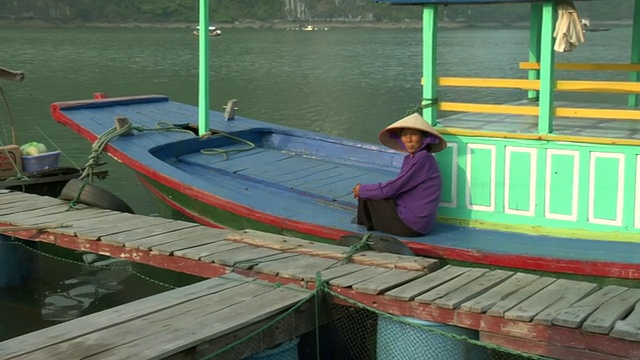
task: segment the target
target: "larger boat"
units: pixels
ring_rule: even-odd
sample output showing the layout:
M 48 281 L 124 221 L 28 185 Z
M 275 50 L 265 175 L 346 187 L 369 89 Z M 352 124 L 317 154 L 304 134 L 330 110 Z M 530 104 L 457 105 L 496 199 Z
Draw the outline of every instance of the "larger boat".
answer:
M 422 6 L 423 16 L 422 101 L 418 104 L 423 117 L 444 136 L 450 146 L 436 155 L 444 179 L 437 229 L 424 237 L 400 238 L 418 255 L 503 267 L 640 280 L 640 160 L 640 133 L 637 129 L 640 68 L 640 0 L 633 0 L 635 8 L 630 62 L 621 64 L 561 63 L 555 61 L 554 48 L 564 50 L 577 46 L 565 35 L 577 29 L 556 29 L 556 14 L 574 16 L 563 1 L 495 0 L 491 3 L 528 3 L 531 8 L 529 56 L 518 65 L 525 75 L 523 79 L 450 77 L 437 76 L 437 20 L 439 7 L 450 4 L 485 4 L 486 0 L 378 0 L 385 3 Z M 366 229 L 351 223 L 357 207 L 350 191 L 356 182 L 378 182 L 396 177 L 403 155 L 377 145 L 276 125 L 235 115 L 232 100 L 224 113 L 208 111 L 207 93 L 201 89 L 200 107 L 177 103 L 164 96 L 142 96 L 53 103 L 51 109 L 53 118 L 92 142 L 109 131 L 117 117 L 128 120 L 131 129 L 108 143 L 107 153 L 136 172 L 141 182 L 162 202 L 199 223 L 215 227 L 242 229 L 248 228 L 325 241 L 335 240 L 345 235 L 365 233 Z M 439 95 L 440 87 L 470 87 L 523 89 L 523 101 L 506 104 L 467 103 Z M 627 93 L 627 105 L 555 101 L 557 92 L 598 92 Z M 577 81 L 556 78 L 555 70 L 577 70 L 589 72 L 620 71 L 630 73 L 631 81 Z M 171 131 L 138 131 L 156 128 L 157 122 L 172 119 Z

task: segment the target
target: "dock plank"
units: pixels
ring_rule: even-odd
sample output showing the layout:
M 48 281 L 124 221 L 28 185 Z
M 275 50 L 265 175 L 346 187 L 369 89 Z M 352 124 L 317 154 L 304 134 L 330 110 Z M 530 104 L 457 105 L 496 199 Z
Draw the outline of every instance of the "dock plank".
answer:
M 395 288 L 415 279 L 420 278 L 426 275 L 426 273 L 422 271 L 415 271 L 395 269 L 391 269 L 391 270 L 376 277 L 353 285 L 352 288 L 356 291 L 368 294 L 379 294 L 388 290 Z
M 456 267 L 448 265 L 439 270 L 431 273 L 426 276 L 416 280 L 385 293 L 385 296 L 394 299 L 409 301 L 459 276 L 470 270 L 470 268 Z
M 51 202 L 44 203 L 39 201 L 21 201 L 17 202 L 5 204 L 3 203 L 0 209 L 0 216 L 4 217 L 7 216 L 14 215 L 29 211 L 39 211 L 46 214 L 46 209 L 58 208 L 59 207 L 64 210 L 68 210 L 69 208 L 68 204 L 64 203 L 63 201 Z
M 205 235 L 201 236 L 191 237 L 178 241 L 157 245 L 152 247 L 151 250 L 160 254 L 166 255 L 170 255 L 177 251 L 210 244 L 224 240 L 229 232 L 228 230 L 223 230 L 211 228 L 207 228 L 210 230 Z
M 183 257 L 195 260 L 198 260 L 204 257 L 217 253 L 237 248 L 244 246 L 244 244 L 234 242 L 226 240 L 221 240 L 223 241 L 218 241 L 204 245 L 189 248 L 177 251 L 174 252 L 175 256 Z
M 134 230 L 151 227 L 165 223 L 171 222 L 174 220 L 162 218 L 149 218 L 141 221 L 139 217 L 134 217 L 130 219 L 122 222 L 110 224 L 112 223 L 102 223 L 97 227 L 93 229 L 79 230 L 76 232 L 76 236 L 84 240 L 100 240 L 106 236 Z
M 567 291 L 563 288 L 563 293 L 557 301 L 543 310 L 533 318 L 532 322 L 538 324 L 551 325 L 554 318 L 562 311 L 573 305 L 587 296 L 593 293 L 598 289 L 598 284 L 580 282 L 570 287 L 571 291 Z
M 28 212 L 17 214 L 7 217 L 3 217 L 4 221 L 8 220 L 12 223 L 19 223 L 26 226 L 33 225 L 38 225 L 52 223 L 68 223 L 75 222 L 86 219 L 98 218 L 106 214 L 111 213 L 111 211 L 102 209 L 86 207 L 80 210 L 61 211 L 61 212 L 44 215 L 38 215 L 33 212 Z
M 314 257 L 305 255 L 302 255 L 274 261 L 266 262 L 256 265 L 253 269 L 254 271 L 276 276 L 292 279 L 313 281 L 316 276 L 316 272 L 324 270 L 337 263 L 332 259 Z
M 526 286 L 539 278 L 539 276 L 525 273 L 517 273 L 494 288 L 483 294 L 460 305 L 460 310 L 477 313 L 484 313 L 494 306 L 499 302 L 504 300 Z
M 436 306 L 449 309 L 455 309 L 465 302 L 485 293 L 498 284 L 504 281 L 514 274 L 513 272 L 500 270 L 495 270 L 482 274 L 480 277 L 466 284 L 452 292 L 434 301 L 433 304 Z
M 457 290 L 457 289 L 478 278 L 489 271 L 489 269 L 473 268 L 452 280 L 437 287 L 415 298 L 414 301 L 421 303 L 430 304 L 442 297 Z
M 566 295 L 569 296 L 566 289 L 582 288 L 583 284 L 588 284 L 594 287 L 597 285 L 563 279 L 559 279 L 524 301 L 504 314 L 504 318 L 512 320 L 524 321 L 529 322 L 539 314 L 560 300 Z
M 362 265 L 352 263 L 348 263 L 339 266 L 330 268 L 331 269 L 324 270 L 320 272 L 320 278 L 323 280 L 329 281 L 336 278 L 342 277 L 356 273 L 364 270 L 369 269 L 369 267 Z
M 231 267 L 240 266 L 244 266 L 241 268 L 250 268 L 260 263 L 262 258 L 269 257 L 277 254 L 281 254 L 282 252 L 276 250 L 246 245 L 243 246 L 203 257 L 199 260 L 206 262 L 213 262 L 222 265 Z
M 584 299 L 579 301 L 568 308 L 561 311 L 553 318 L 552 323 L 556 325 L 574 328 L 580 327 L 587 318 L 595 311 L 606 302 L 628 289 L 620 286 L 607 286 Z
M 253 230 L 244 230 L 231 233 L 227 238 L 232 241 L 242 242 L 248 244 L 261 247 L 266 247 L 282 251 L 295 252 L 311 256 L 322 257 L 338 260 L 343 259 L 348 248 L 332 244 L 327 244 L 304 240 L 286 236 L 274 234 L 268 234 Z M 440 264 L 439 260 L 420 257 L 406 256 L 370 251 L 366 251 L 356 254 L 351 258 L 352 262 L 358 263 L 363 265 L 382 266 L 408 270 L 419 270 L 432 271 L 439 268 Z
M 208 232 L 208 228 L 194 223 L 192 225 L 173 231 L 129 241 L 125 241 L 125 246 L 129 248 L 135 248 L 143 250 L 151 250 L 151 248 L 157 245 L 161 245 L 195 236 L 205 236 Z
M 640 341 L 640 303 L 636 303 L 634 308 L 631 313 L 624 320 L 620 320 L 616 321 L 613 329 L 610 334 L 611 337 L 613 337 L 633 341 Z
M 486 314 L 493 316 L 504 317 L 505 313 L 527 299 L 551 284 L 556 281 L 556 279 L 545 277 L 541 277 L 532 282 L 525 287 L 520 289 L 505 299 L 500 301 L 488 310 Z
M 614 327 L 615 323 L 630 314 L 637 302 L 640 301 L 640 289 L 627 289 L 627 290 L 607 301 L 594 312 L 584 323 L 582 327 L 585 331 L 602 334 L 609 334 Z
M 330 285 L 339 287 L 344 288 L 348 288 L 359 283 L 381 276 L 386 273 L 391 271 L 391 269 L 383 267 L 369 267 L 363 270 L 351 273 L 338 277 L 331 279 L 329 282 Z
M 179 289 L 165 292 L 147 297 L 134 302 L 92 314 L 70 321 L 57 325 L 53 328 L 47 328 L 13 338 L 2 343 L 0 350 L 0 358 L 9 359 L 18 356 L 30 354 L 81 336 L 88 334 L 151 314 L 167 308 L 181 304 L 188 301 L 212 294 L 240 285 L 246 279 L 236 274 L 230 274 L 196 283 Z M 81 321 L 81 326 L 77 325 Z
M 117 351 L 120 359 L 140 357 L 140 350 L 131 352 L 122 347 L 137 341 L 145 342 L 153 347 L 161 346 L 166 337 L 161 340 L 159 336 L 179 336 L 189 338 L 189 332 L 177 333 L 173 332 L 180 328 L 180 324 L 193 330 L 197 328 L 199 321 L 208 321 L 213 320 L 213 315 L 224 309 L 276 290 L 273 286 L 248 281 L 215 293 L 192 299 L 177 306 L 169 307 L 133 320 L 83 335 L 60 344 L 54 345 L 40 350 L 32 355 L 46 355 L 46 359 L 57 360 L 64 360 L 76 358 L 88 359 L 92 357 L 99 358 L 109 351 Z M 214 322 L 204 331 L 211 332 L 218 326 L 223 330 L 227 329 Z M 145 358 L 152 359 L 149 353 L 145 353 Z
M 161 234 L 179 230 L 195 226 L 198 226 L 195 224 L 190 222 L 178 221 L 173 221 L 166 223 L 160 223 L 151 228 L 147 227 L 130 231 L 128 231 L 101 237 L 102 242 L 118 246 L 124 246 L 126 242 L 150 237 Z
M 105 224 L 112 224 L 122 222 L 129 219 L 131 214 L 125 214 L 114 212 L 108 212 L 96 218 L 91 218 L 79 220 L 69 221 L 67 227 L 51 230 L 53 233 L 71 236 L 77 236 L 78 233 L 83 233 L 86 235 L 85 240 L 97 240 L 99 232 L 95 232 L 99 229 L 103 228 Z
M 180 321 L 172 319 L 156 325 L 155 327 L 163 327 L 167 330 L 128 342 L 113 349 L 88 358 L 86 360 L 112 360 L 139 359 L 141 352 L 151 358 L 162 358 L 172 355 L 201 343 L 227 334 L 278 313 L 291 306 L 308 298 L 310 293 L 288 287 L 282 287 L 254 297 L 249 301 L 240 302 L 230 306 L 225 306 L 218 311 L 212 312 L 209 308 L 205 315 L 194 311 L 190 317 L 184 318 L 180 315 Z M 148 326 L 140 327 L 141 331 L 147 330 Z

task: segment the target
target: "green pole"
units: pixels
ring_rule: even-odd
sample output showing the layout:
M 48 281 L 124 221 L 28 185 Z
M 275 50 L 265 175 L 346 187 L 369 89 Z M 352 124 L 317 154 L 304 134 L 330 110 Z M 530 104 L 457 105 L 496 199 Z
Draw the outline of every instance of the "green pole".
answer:
M 640 0 L 635 0 L 634 9 L 633 23 L 631 51 L 631 64 L 640 64 Z M 628 107 L 638 107 L 639 103 L 639 98 L 638 94 L 630 94 L 628 98 Z M 640 82 L 640 72 L 637 71 L 630 74 L 630 81 L 636 82 Z
M 208 29 L 209 25 L 209 0 L 200 0 L 199 29 L 199 90 L 198 94 L 199 134 L 201 136 L 208 133 L 209 127 L 209 41 Z
M 542 18 L 542 6 L 538 3 L 533 3 L 530 7 L 530 19 L 529 54 L 529 61 L 540 63 L 540 42 Z M 528 80 L 540 80 L 540 71 L 539 70 L 528 70 Z M 538 95 L 540 91 L 532 90 L 528 90 L 528 99 L 531 101 L 538 101 L 539 99 Z
M 553 49 L 554 41 L 553 35 L 554 19 L 556 8 L 555 2 L 545 2 L 542 6 L 541 46 L 540 63 L 540 82 L 538 132 L 541 134 L 547 134 L 552 133 L 553 129 L 554 103 L 554 90 L 555 86 L 554 71 L 555 54 Z
M 423 98 L 422 102 L 423 110 L 423 116 L 428 123 L 434 127 L 437 123 L 437 104 L 435 103 L 437 98 L 437 15 L 438 5 L 424 5 L 423 8 Z

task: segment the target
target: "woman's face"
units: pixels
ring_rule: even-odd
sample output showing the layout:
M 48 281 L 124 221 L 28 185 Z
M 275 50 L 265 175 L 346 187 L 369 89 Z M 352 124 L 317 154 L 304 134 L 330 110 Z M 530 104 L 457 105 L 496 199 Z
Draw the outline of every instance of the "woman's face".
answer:
M 405 148 L 410 154 L 414 153 L 422 147 L 423 143 L 423 139 L 424 135 L 423 132 L 413 129 L 402 129 L 400 133 L 400 137 L 403 144 Z

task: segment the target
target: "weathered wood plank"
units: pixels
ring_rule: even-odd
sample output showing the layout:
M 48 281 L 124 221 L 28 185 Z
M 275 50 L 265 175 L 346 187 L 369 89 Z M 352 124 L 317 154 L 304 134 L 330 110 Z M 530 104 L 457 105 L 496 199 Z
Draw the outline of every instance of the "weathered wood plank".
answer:
M 504 300 L 510 296 L 539 278 L 539 276 L 525 273 L 516 273 L 516 274 L 506 280 L 506 281 L 491 289 L 487 292 L 460 305 L 460 309 L 464 311 L 479 313 L 484 313 L 499 302 Z
M 452 292 L 434 301 L 433 304 L 436 306 L 449 309 L 455 309 L 463 303 L 480 295 L 488 291 L 496 285 L 501 283 L 514 274 L 513 272 L 498 270 L 493 270 L 466 284 Z
M 167 223 L 160 223 L 152 227 L 147 227 L 130 231 L 100 237 L 102 242 L 118 246 L 123 246 L 127 242 L 150 237 L 165 233 L 187 228 L 192 227 L 196 224 L 190 222 L 178 221 L 174 221 Z
M 259 272 L 276 276 L 293 279 L 313 281 L 316 276 L 316 272 L 324 270 L 335 264 L 335 260 L 324 258 L 320 258 L 304 255 L 274 261 L 266 262 L 254 266 L 253 271 Z
M 151 227 L 160 224 L 172 222 L 174 220 L 163 218 L 154 218 L 146 217 L 143 221 L 137 216 L 127 220 L 113 224 L 102 224 L 98 227 L 94 229 L 82 230 L 76 231 L 76 236 L 81 239 L 86 240 L 99 240 L 103 237 L 106 236 L 139 229 Z
M 29 225 L 35 225 L 53 223 L 71 223 L 74 221 L 78 221 L 93 218 L 98 218 L 113 211 L 88 207 L 81 210 L 75 210 L 65 211 L 44 215 L 37 215 L 33 213 L 26 212 L 21 214 L 17 214 L 10 217 L 3 218 L 14 224 Z
M 70 321 L 7 340 L 0 347 L 0 358 L 7 359 L 22 355 L 33 353 L 78 337 L 88 334 L 145 316 L 174 306 L 242 284 L 240 281 L 251 280 L 235 274 L 229 274 L 220 277 L 200 282 L 174 290 L 147 297 L 136 301 L 86 316 Z
M 585 322 L 582 328 L 586 331 L 603 334 L 608 334 L 613 328 L 616 321 L 624 318 L 633 310 L 635 305 L 640 299 L 640 289 L 627 289 L 627 290 L 608 301 L 597 309 Z
M 157 245 L 161 245 L 195 236 L 205 236 L 208 232 L 209 228 L 194 223 L 192 226 L 181 228 L 177 230 L 152 236 L 125 242 L 125 246 L 129 248 L 135 248 L 143 250 L 148 250 Z
M 486 314 L 493 316 L 503 317 L 505 313 L 541 290 L 553 283 L 556 279 L 546 277 L 542 277 L 535 280 L 534 281 L 505 299 L 500 301 L 488 310 Z
M 384 274 L 392 270 L 384 267 L 369 267 L 365 270 L 347 274 L 344 276 L 332 279 L 329 282 L 330 285 L 338 287 L 347 288 L 357 284 L 361 282 L 367 281 L 376 277 Z
M 4 207 L 0 208 L 0 218 L 3 222 L 18 221 L 22 220 L 26 216 L 36 218 L 41 216 L 45 216 L 57 213 L 61 213 L 71 211 L 66 204 L 62 204 L 52 205 L 44 207 L 38 204 L 28 203 L 20 207 L 8 208 Z M 83 210 L 89 207 L 83 205 L 77 209 L 79 210 Z
M 250 268 L 261 263 L 261 259 L 263 258 L 282 253 L 282 252 L 275 250 L 247 245 L 219 253 L 218 253 L 203 257 L 199 260 L 206 262 L 211 262 L 226 266 L 233 267 L 240 264 L 244 268 Z
M 633 341 L 640 341 L 640 302 L 636 303 L 635 307 L 631 313 L 626 319 L 622 320 L 618 320 L 611 331 L 611 336 L 616 338 L 628 340 Z
M 626 288 L 618 286 L 607 286 L 598 291 L 568 308 L 559 312 L 552 322 L 555 325 L 563 326 L 573 328 L 579 328 L 587 318 L 602 305 L 623 292 L 628 289 Z
M 211 244 L 225 239 L 229 231 L 220 229 L 208 228 L 209 231 L 205 235 L 186 238 L 182 240 L 158 245 L 152 247 L 151 250 L 160 254 L 167 255 L 173 254 L 176 251 Z
M 209 309 L 205 315 L 193 311 L 188 318 L 177 321 L 173 319 L 154 324 L 152 328 L 162 328 L 169 329 L 164 331 L 121 344 L 116 348 L 98 354 L 88 359 L 95 360 L 107 360 L 138 359 L 141 353 L 150 358 L 163 358 L 194 346 L 205 341 L 219 337 L 280 312 L 292 306 L 308 297 L 308 292 L 293 290 L 289 287 L 284 287 L 253 297 L 252 299 L 229 306 L 228 304 L 214 312 Z M 136 333 L 143 331 L 148 333 L 158 330 L 149 330 L 149 326 L 142 325 Z
M 561 312 L 587 296 L 597 291 L 598 287 L 597 284 L 580 282 L 572 286 L 569 292 L 566 287 L 563 293 L 557 301 L 543 310 L 533 318 L 532 322 L 535 323 L 547 325 L 551 325 L 554 318 Z
M 2 206 L 0 209 L 0 218 L 16 215 L 26 212 L 31 211 L 39 211 L 46 214 L 47 210 L 45 209 L 52 209 L 60 207 L 65 210 L 69 208 L 68 205 L 61 201 L 57 202 L 48 202 L 44 203 L 36 201 L 22 201 L 20 202 L 15 202 L 6 204 L 2 204 Z
M 348 249 L 342 246 L 319 243 L 276 234 L 265 233 L 253 230 L 244 230 L 231 233 L 226 239 L 256 246 L 271 248 L 276 250 L 299 253 L 319 257 L 323 257 L 338 260 L 345 258 L 345 253 Z M 421 257 L 404 256 L 377 252 L 373 251 L 366 251 L 356 254 L 351 258 L 352 262 L 364 265 L 392 267 L 397 269 L 433 271 L 440 266 L 438 260 Z
M 369 267 L 362 265 L 349 263 L 338 266 L 330 268 L 331 269 L 324 270 L 320 272 L 320 276 L 322 280 L 330 281 L 331 280 L 349 275 L 362 271 L 369 269 Z
M 204 257 L 217 253 L 245 246 L 244 244 L 225 240 L 208 244 L 176 251 L 173 255 L 177 256 L 198 260 Z
M 489 269 L 473 268 L 450 281 L 442 285 L 419 296 L 414 299 L 416 302 L 430 304 L 436 300 L 456 290 L 466 284 L 478 278 L 489 271 L 487 270 Z
M 425 293 L 461 275 L 470 270 L 470 268 L 456 267 L 448 265 L 441 269 L 419 279 L 385 293 L 385 296 L 394 299 L 408 301 L 412 300 L 416 297 Z
M 102 228 L 107 224 L 111 226 L 129 219 L 131 215 L 114 212 L 107 212 L 98 217 L 86 219 L 69 221 L 67 227 L 50 231 L 54 233 L 71 236 L 77 236 L 78 232 L 86 234 L 86 236 L 94 240 L 99 236 L 93 234 L 99 229 Z
M 228 307 L 253 299 L 260 295 L 275 291 L 273 287 L 253 282 L 238 285 L 211 295 L 207 295 L 184 302 L 177 306 L 166 308 L 128 322 L 123 323 L 75 338 L 58 345 L 51 346 L 40 351 L 48 359 L 65 359 L 80 358 L 87 359 L 93 356 L 101 355 L 110 350 L 116 350 L 120 352 L 118 358 L 123 359 L 139 357 L 143 350 L 144 346 L 136 351 L 121 347 L 141 339 L 152 347 L 159 346 L 168 339 L 163 336 L 190 338 L 189 332 L 176 332 L 181 326 L 190 327 L 192 331 L 197 329 L 198 323 L 206 318 L 212 320 L 217 312 Z M 226 327 L 221 323 L 211 323 L 209 329 L 205 331 L 211 333 L 217 329 L 225 331 Z M 150 359 L 149 354 L 145 352 L 145 357 Z
M 522 321 L 530 321 L 544 310 L 560 300 L 563 296 L 567 294 L 567 289 L 577 288 L 586 283 L 564 279 L 560 279 L 535 294 L 504 314 L 504 318 L 508 319 Z
M 352 288 L 356 291 L 368 294 L 379 294 L 388 290 L 395 288 L 415 279 L 425 276 L 427 274 L 422 271 L 416 271 L 393 269 L 388 272 L 382 274 L 374 278 L 359 283 L 352 286 Z

